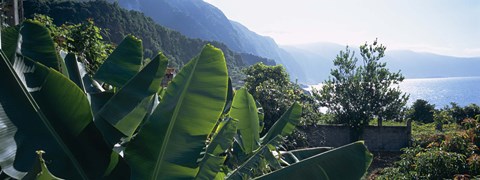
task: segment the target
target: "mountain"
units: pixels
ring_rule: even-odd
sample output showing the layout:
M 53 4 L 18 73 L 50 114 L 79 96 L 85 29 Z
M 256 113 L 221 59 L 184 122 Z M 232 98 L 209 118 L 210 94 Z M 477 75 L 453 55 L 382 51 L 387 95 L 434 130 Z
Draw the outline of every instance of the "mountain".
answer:
M 297 79 L 301 81 L 305 81 L 305 76 L 299 64 L 295 61 L 293 61 L 291 55 L 287 52 L 280 48 L 272 38 L 259 35 L 237 22 L 232 21 L 227 18 L 222 11 L 212 5 L 207 3 L 202 0 L 109 0 L 118 2 L 122 7 L 140 11 L 154 20 L 161 25 L 180 32 L 185 35 L 191 38 L 197 38 L 205 40 L 218 41 L 224 43 L 230 48 L 235 51 L 259 56 L 274 60 L 278 63 L 282 64 L 286 67 L 290 74 L 292 79 Z
M 459 77 L 476 76 L 480 76 L 480 72 L 477 67 L 480 67 L 480 57 L 471 57 L 471 58 L 447 56 L 429 53 L 422 53 L 406 50 L 399 50 L 395 51 L 387 51 L 385 59 L 392 70 L 402 70 L 402 73 L 408 78 L 421 78 L 444 77 Z
M 407 78 L 423 78 L 446 77 L 455 77 L 480 76 L 480 71 L 478 71 L 478 67 L 480 67 L 480 57 L 470 58 L 447 56 L 429 53 L 424 53 L 407 50 L 388 50 L 387 48 L 386 55 L 382 60 L 387 63 L 387 67 L 392 71 L 396 71 L 401 70 L 402 74 Z M 332 43 L 316 43 L 312 44 L 309 44 L 293 46 L 283 46 L 289 53 L 293 55 L 298 62 L 304 68 L 308 84 L 317 84 L 328 78 L 330 71 L 333 67 L 333 60 L 341 50 L 345 50 L 345 46 Z M 361 56 L 359 56 L 359 47 L 350 47 L 351 50 L 354 50 L 359 61 L 361 64 Z
M 295 61 L 302 66 L 306 76 L 305 82 L 308 84 L 316 84 L 328 78 L 330 74 L 330 70 L 333 66 L 333 60 L 336 56 L 340 50 L 344 50 L 345 47 L 337 44 L 329 43 L 313 43 L 315 44 L 310 44 L 291 46 L 282 46 L 288 53 L 295 57 Z
M 180 33 L 161 26 L 150 18 L 137 11 L 129 11 L 122 8 L 115 4 L 109 3 L 105 1 L 89 1 L 83 0 L 84 2 L 63 1 L 47 0 L 30 0 L 24 2 L 24 9 L 26 18 L 31 18 L 34 13 L 38 13 L 47 15 L 53 18 L 55 24 L 60 25 L 67 22 L 72 23 L 79 23 L 84 21 L 89 18 L 93 19 L 97 26 L 105 30 L 102 33 L 107 40 L 117 44 L 127 35 L 131 34 L 142 39 L 144 50 L 144 57 L 151 58 L 159 51 L 164 53 L 170 60 L 170 66 L 181 67 L 200 52 L 203 46 L 208 43 L 222 49 L 225 55 L 230 74 L 235 83 L 241 79 L 240 69 L 257 62 L 273 65 L 273 60 L 245 53 L 238 53 L 231 50 L 224 44 L 219 42 L 188 38 Z M 132 1 L 131 1 L 130 8 L 139 6 Z

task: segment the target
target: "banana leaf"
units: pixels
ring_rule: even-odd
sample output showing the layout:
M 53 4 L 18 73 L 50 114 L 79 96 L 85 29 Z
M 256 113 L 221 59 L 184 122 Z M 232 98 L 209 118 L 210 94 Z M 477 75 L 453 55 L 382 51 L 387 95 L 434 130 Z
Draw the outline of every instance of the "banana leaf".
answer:
M 285 137 L 289 135 L 294 131 L 296 127 L 300 122 L 300 120 L 302 112 L 302 108 L 299 104 L 295 102 L 275 123 L 269 130 L 261 140 L 263 142 L 267 142 L 271 140 L 273 138 L 279 135 L 283 137 Z
M 230 116 L 235 119 L 239 119 L 238 130 L 240 137 L 241 138 L 237 138 L 242 149 L 246 154 L 250 154 L 259 147 L 260 140 L 259 135 L 259 119 L 255 102 L 252 95 L 244 88 L 240 88 L 242 89 L 236 91 L 235 94 L 230 112 Z
M 43 153 L 45 153 L 44 151 L 40 150 L 39 150 L 35 152 L 37 152 L 38 157 L 37 161 L 36 161 L 33 169 L 29 172 L 27 174 L 23 179 L 24 180 L 60 180 L 62 179 L 55 176 L 49 171 L 47 165 L 46 167 L 45 161 L 42 156 Z
M 196 179 L 214 179 L 219 171 L 220 172 L 222 166 L 226 158 L 225 152 L 231 147 L 233 142 L 233 138 L 236 134 L 238 121 L 234 119 L 229 118 L 226 120 L 221 122 L 218 128 L 218 130 L 213 138 L 211 143 L 207 147 L 205 154 L 205 156 L 202 160 L 200 164 L 200 169 L 195 178 Z
M 35 151 L 41 149 L 50 152 L 43 157 L 50 163 L 52 173 L 66 179 L 97 179 L 109 174 L 118 164 L 125 163 L 120 158 L 112 159 L 112 151 L 102 139 L 92 120 L 92 115 L 85 94 L 72 82 L 57 71 L 25 58 L 18 56 L 13 67 L 6 59 L 2 52 L 0 63 L 0 82 L 5 88 L 0 88 L 0 123 L 7 126 L 0 126 L 2 149 L 0 153 L 0 164 L 7 174 L 15 178 L 22 178 L 31 169 L 36 160 Z M 109 162 L 119 162 L 114 164 Z M 127 176 L 129 172 L 125 172 Z
M 281 151 L 279 152 L 282 160 L 288 164 L 289 165 L 295 163 L 296 163 L 302 160 L 313 156 L 318 154 L 334 149 L 331 147 L 317 147 L 313 148 L 309 148 L 299 149 L 288 151 Z
M 65 66 L 64 61 L 60 57 L 55 48 L 54 43 L 47 28 L 39 22 L 32 20 L 25 20 L 20 27 L 20 31 L 17 48 L 16 52 L 18 52 L 25 57 L 32 59 L 46 66 L 54 69 L 60 72 L 64 75 L 68 77 L 68 73 Z
M 2 47 L 1 48 L 4 52 L 6 56 L 9 60 L 12 64 L 13 63 L 14 57 L 17 47 L 18 44 L 17 43 L 19 35 L 20 28 L 20 24 L 16 26 L 2 28 L 1 33 L 1 43 Z
M 366 172 L 371 162 L 373 157 L 371 153 L 370 154 L 362 142 L 354 142 L 356 143 L 349 144 L 308 158 L 284 168 L 259 177 L 258 179 L 272 180 L 281 179 L 300 179 L 308 177 L 308 179 L 317 179 L 321 180 L 328 179 L 360 179 Z
M 146 115 L 153 99 L 160 88 L 160 85 L 164 76 L 168 61 L 166 57 L 162 54 L 158 54 L 152 61 L 121 88 L 100 110 L 95 116 L 95 122 L 101 131 L 108 143 L 112 145 L 120 141 L 121 137 L 131 137 Z M 113 127 L 117 130 L 108 130 Z
M 110 55 L 100 67 L 94 75 L 94 79 L 114 86 L 120 88 L 124 86 L 133 76 L 139 72 L 142 66 L 143 56 L 143 52 L 142 41 L 130 35 L 128 35 L 117 47 Z
M 82 90 L 86 93 L 87 92 L 83 79 L 84 79 L 86 74 L 82 74 L 81 70 L 78 64 L 76 55 L 72 53 L 70 53 L 66 55 L 64 59 L 69 76 L 70 80 L 71 80 Z
M 234 92 L 232 82 L 230 78 L 228 78 L 228 87 L 227 100 L 225 104 L 224 111 L 223 109 L 223 114 L 228 114 L 231 108 L 234 95 Z
M 271 153 L 269 147 L 271 145 L 278 145 L 282 138 L 281 136 L 276 136 L 276 137 L 267 142 L 259 148 L 254 151 L 251 157 L 244 162 L 237 168 L 231 172 L 227 175 L 226 179 L 231 179 L 238 180 L 251 178 L 254 174 L 252 173 L 256 170 L 262 170 L 259 167 L 262 160 L 271 155 Z
M 90 96 L 91 100 L 91 107 L 93 114 L 98 114 L 98 113 L 105 104 L 113 97 L 115 93 L 110 91 L 106 91 L 104 92 L 100 92 L 88 94 Z
M 130 142 L 126 148 L 125 152 L 125 156 L 131 167 L 134 179 L 190 179 L 194 178 L 199 170 L 199 166 L 197 159 L 201 158 L 201 152 L 204 150 L 207 137 L 212 131 L 222 112 L 226 100 L 228 77 L 225 59 L 221 50 L 210 45 L 206 45 L 199 56 L 187 63 L 168 86 L 165 94 L 162 100 L 152 115 L 139 132 Z

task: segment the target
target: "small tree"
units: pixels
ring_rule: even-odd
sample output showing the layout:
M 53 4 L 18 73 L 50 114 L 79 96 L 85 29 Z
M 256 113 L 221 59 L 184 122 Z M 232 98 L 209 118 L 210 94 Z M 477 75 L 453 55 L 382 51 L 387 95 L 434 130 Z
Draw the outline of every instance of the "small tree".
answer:
M 419 122 L 428 123 L 434 122 L 434 114 L 435 108 L 434 110 L 435 105 L 431 104 L 430 104 L 426 101 L 421 99 L 417 99 L 413 104 L 410 111 L 409 116 L 411 119 Z
M 371 119 L 378 118 L 380 127 L 383 119 L 395 119 L 399 117 L 408 99 L 407 95 L 401 91 L 397 85 L 405 79 L 400 72 L 392 73 L 386 67 L 386 63 L 380 61 L 385 55 L 386 46 L 379 44 L 376 39 L 372 45 L 365 44 L 360 47 L 360 54 L 364 63 L 359 65 L 354 53 L 347 47 L 345 51 L 341 51 L 334 61 L 336 68 L 331 70 L 331 76 L 323 83 L 324 85 L 321 90 L 315 90 L 314 93 L 322 105 L 328 108 L 330 112 L 334 114 L 334 122 L 349 125 L 352 130 L 352 140 L 357 140 L 363 129 Z
M 245 87 L 262 106 L 264 113 L 265 132 L 274 124 L 276 119 L 278 119 L 293 102 L 299 102 L 302 106 L 303 110 L 302 117 L 302 124 L 313 124 L 318 120 L 319 110 L 320 106 L 313 96 L 307 93 L 298 85 L 290 82 L 288 73 L 284 67 L 280 65 L 272 66 L 265 65 L 262 63 L 258 63 L 244 69 L 246 76 L 245 83 Z
M 88 19 L 84 22 L 77 24 L 64 24 L 60 26 L 56 26 L 53 19 L 47 15 L 35 14 L 33 19 L 42 23 L 43 23 L 50 32 L 56 46 L 57 50 L 63 50 L 75 53 L 80 56 L 85 64 L 89 74 L 94 74 L 102 63 L 113 50 L 114 46 L 111 44 L 104 41 L 101 32 L 103 30 L 95 25 L 93 19 Z

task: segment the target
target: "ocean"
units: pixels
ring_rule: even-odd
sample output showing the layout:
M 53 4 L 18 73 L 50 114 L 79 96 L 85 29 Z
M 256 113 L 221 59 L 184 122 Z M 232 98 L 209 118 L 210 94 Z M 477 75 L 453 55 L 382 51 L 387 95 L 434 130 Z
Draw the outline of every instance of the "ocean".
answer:
M 436 108 L 441 108 L 445 106 L 450 104 L 450 102 L 455 102 L 461 106 L 465 106 L 474 103 L 480 106 L 480 77 L 451 77 L 447 78 L 433 78 L 411 79 L 405 79 L 400 85 L 400 89 L 404 92 L 410 94 L 410 97 L 407 104 L 410 107 L 416 99 L 422 99 L 427 101 L 432 104 L 435 104 Z M 307 90 L 311 90 L 311 87 L 319 88 L 322 84 L 310 86 Z

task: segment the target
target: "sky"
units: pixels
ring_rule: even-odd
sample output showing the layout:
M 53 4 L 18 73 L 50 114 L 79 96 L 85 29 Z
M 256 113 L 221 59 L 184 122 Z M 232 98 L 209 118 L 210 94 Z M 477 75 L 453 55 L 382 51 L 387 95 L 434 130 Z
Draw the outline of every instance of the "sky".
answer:
M 292 45 L 322 42 L 330 42 L 345 45 L 355 46 L 377 39 L 389 49 L 406 49 L 423 52 L 428 52 L 446 55 L 469 57 L 480 56 L 480 0 L 399 0 L 395 1 L 377 0 L 204 0 L 220 9 L 230 19 L 241 23 L 256 33 L 272 37 L 279 45 Z

